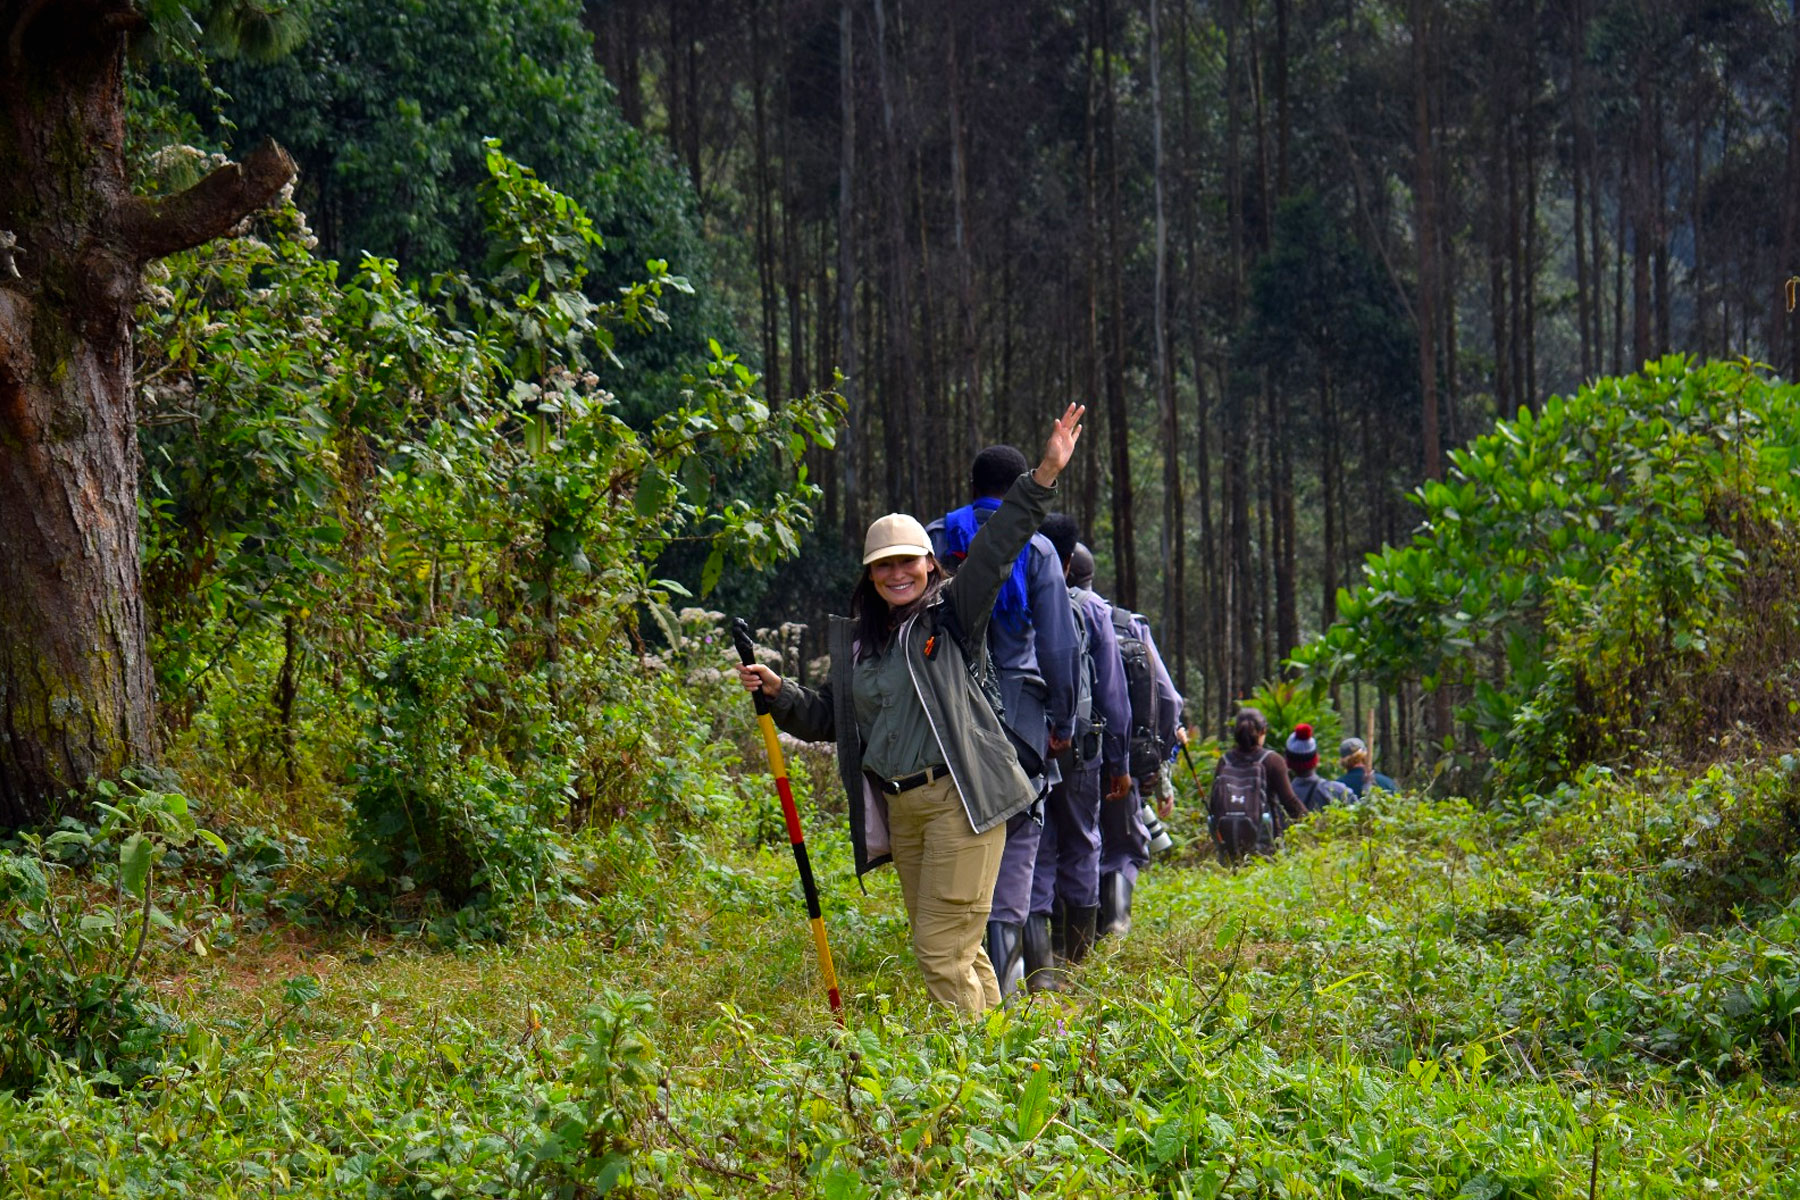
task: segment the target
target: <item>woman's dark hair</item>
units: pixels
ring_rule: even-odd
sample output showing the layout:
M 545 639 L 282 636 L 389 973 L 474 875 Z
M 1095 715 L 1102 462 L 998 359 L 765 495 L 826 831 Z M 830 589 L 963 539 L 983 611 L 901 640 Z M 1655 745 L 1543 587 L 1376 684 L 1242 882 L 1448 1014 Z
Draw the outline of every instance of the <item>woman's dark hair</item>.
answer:
M 1255 749 L 1259 737 L 1267 733 L 1268 723 L 1264 715 L 1256 708 L 1246 707 L 1239 710 L 1233 722 L 1233 733 L 1235 744 L 1241 750 L 1250 751 Z
M 947 577 L 934 556 L 929 559 L 929 572 L 926 586 L 919 598 L 902 608 L 892 608 L 876 589 L 869 567 L 865 565 L 851 598 L 850 615 L 856 623 L 857 655 L 858 661 L 879 655 L 885 650 L 894 633 L 907 618 L 920 611 L 934 599 L 947 581 Z

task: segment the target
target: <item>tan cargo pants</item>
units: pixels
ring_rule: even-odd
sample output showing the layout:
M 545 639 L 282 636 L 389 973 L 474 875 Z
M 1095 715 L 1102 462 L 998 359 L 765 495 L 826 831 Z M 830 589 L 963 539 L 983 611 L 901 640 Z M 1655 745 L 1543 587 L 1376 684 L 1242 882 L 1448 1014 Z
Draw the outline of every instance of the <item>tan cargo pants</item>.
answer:
M 932 998 L 974 1014 L 1001 1003 L 997 981 L 983 944 L 1005 838 L 1004 823 L 980 835 L 973 833 L 953 781 L 948 776 L 888 799 L 892 853 L 912 931 L 912 945 Z

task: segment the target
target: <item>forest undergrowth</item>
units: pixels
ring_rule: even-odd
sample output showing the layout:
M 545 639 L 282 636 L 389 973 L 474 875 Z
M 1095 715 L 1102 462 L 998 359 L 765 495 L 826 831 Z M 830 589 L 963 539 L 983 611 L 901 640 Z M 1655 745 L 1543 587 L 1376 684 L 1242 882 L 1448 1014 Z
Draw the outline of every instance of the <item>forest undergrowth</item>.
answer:
M 196 848 L 175 887 L 210 897 L 169 904 L 187 938 L 159 940 L 144 965 L 163 1053 L 137 1080 L 51 1061 L 36 1089 L 0 1096 L 0 1178 L 8 1195 L 435 1196 L 503 1195 L 964 1196 L 1800 1196 L 1800 770 L 1792 756 L 1756 756 L 1759 765 L 1587 771 L 1551 793 L 1485 812 L 1463 801 L 1394 796 L 1308 824 L 1278 859 L 1230 874 L 1186 848 L 1145 875 L 1133 932 L 1083 966 L 1075 992 L 969 1022 L 928 1006 L 907 950 L 904 917 L 890 872 L 855 887 L 840 816 L 818 810 L 830 773 L 804 755 L 796 774 L 848 1007 L 841 1031 L 828 1015 L 767 779 L 698 744 L 677 753 L 700 820 L 628 816 L 570 839 L 576 873 L 606 887 L 577 888 L 528 933 L 445 952 L 424 939 L 312 919 L 277 867 L 265 907 L 220 902 L 221 873 Z M 258 842 L 235 831 L 229 852 L 254 856 Z

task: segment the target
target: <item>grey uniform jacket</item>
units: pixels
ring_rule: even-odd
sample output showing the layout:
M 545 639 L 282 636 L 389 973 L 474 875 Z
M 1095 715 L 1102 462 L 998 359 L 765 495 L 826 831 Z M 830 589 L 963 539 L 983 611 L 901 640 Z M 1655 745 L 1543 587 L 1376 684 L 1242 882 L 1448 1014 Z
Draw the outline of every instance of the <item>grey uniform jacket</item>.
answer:
M 897 635 L 915 686 L 973 830 L 982 833 L 1032 805 L 1037 791 L 1024 773 L 999 720 L 973 680 L 956 640 L 940 628 L 945 606 L 951 605 L 971 647 L 983 648 L 994 602 L 1017 557 L 1047 514 L 1056 490 L 1042 487 L 1027 472 L 1011 487 L 1002 505 L 974 536 L 965 563 L 929 606 L 903 624 Z M 836 741 L 839 772 L 849 800 L 849 822 L 858 876 L 887 862 L 892 857 L 885 798 L 869 784 L 862 771 L 862 744 L 856 722 L 852 692 L 854 621 L 833 616 L 829 633 L 831 665 L 827 683 L 815 690 L 786 679 L 771 703 L 771 716 L 781 729 L 806 741 Z

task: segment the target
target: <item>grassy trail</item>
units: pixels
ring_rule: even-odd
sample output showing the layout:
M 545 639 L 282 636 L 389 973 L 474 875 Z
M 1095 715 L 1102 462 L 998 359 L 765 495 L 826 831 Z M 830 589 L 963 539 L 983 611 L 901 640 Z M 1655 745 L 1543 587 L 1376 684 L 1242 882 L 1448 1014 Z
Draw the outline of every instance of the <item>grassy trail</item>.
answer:
M 158 994 L 187 1024 L 187 1054 L 164 1082 L 127 1101 L 72 1076 L 27 1101 L 0 1101 L 0 1179 L 17 1195 L 583 1196 L 592 1194 L 862 1196 L 1800 1196 L 1800 1096 L 1791 1055 L 1800 994 L 1800 908 L 1791 889 L 1723 922 L 1697 922 L 1701 893 L 1669 877 L 1668 843 L 1702 859 L 1785 819 L 1789 777 L 1749 776 L 1648 802 L 1660 781 L 1627 787 L 1602 779 L 1511 827 L 1461 804 L 1394 799 L 1312 823 L 1278 859 L 1230 874 L 1188 851 L 1144 875 L 1134 929 L 1083 966 L 1075 992 L 967 1023 L 924 1002 L 890 871 L 856 889 L 836 820 L 808 815 L 850 1019 L 841 1035 L 825 1009 L 785 847 L 616 832 L 589 845 L 619 886 L 548 934 L 451 954 L 375 936 L 303 936 L 281 925 L 224 957 L 155 963 Z

